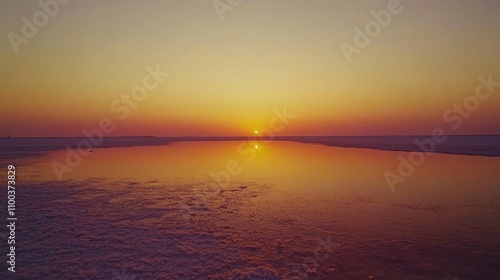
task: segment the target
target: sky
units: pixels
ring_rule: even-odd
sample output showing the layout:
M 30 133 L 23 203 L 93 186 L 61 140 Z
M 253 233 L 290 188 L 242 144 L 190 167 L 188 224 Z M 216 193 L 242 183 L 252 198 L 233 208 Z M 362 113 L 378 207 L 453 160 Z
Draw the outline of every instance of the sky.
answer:
M 43 23 L 43 3 L 57 3 L 52 0 L 26 1 L 0 0 L 0 36 L 0 137 L 82 136 L 82 130 L 97 129 L 102 119 L 110 119 L 115 128 L 108 136 L 141 135 L 169 136 L 246 135 L 269 128 L 275 110 L 285 110 L 295 116 L 278 135 L 428 135 L 436 128 L 442 128 L 449 134 L 500 134 L 500 87 L 463 118 L 456 129 L 451 128 L 459 122 L 444 121 L 443 114 L 475 93 L 479 76 L 491 75 L 493 81 L 500 81 L 500 2 L 495 0 L 473 1 L 458 0 L 428 1 L 401 0 L 397 13 L 390 13 L 390 0 L 357 1 L 297 0 L 219 0 L 179 1 L 157 0 L 144 1 L 112 0 L 73 1 L 50 6 L 52 12 Z M 356 27 L 363 30 L 375 20 L 372 11 L 391 14 L 391 18 L 373 35 L 365 45 L 355 44 Z M 125 103 L 122 98 L 142 86 L 145 79 L 149 81 L 149 88 L 139 101 Z M 348 62 L 341 44 L 358 47 Z M 169 74 L 157 81 L 151 75 L 148 67 Z M 36 33 L 27 33 L 24 18 L 31 24 L 37 19 Z M 457 119 L 458 113 L 452 112 L 447 117 Z

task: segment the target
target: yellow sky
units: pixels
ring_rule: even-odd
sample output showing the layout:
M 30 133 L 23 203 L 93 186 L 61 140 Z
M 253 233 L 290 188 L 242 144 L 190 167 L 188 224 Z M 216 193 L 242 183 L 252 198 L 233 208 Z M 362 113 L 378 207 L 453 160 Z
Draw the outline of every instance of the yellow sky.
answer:
M 37 1 L 4 1 L 0 3 L 0 34 L 5 34 L 0 46 L 0 136 L 81 136 L 81 130 L 97 127 L 101 118 L 111 118 L 116 126 L 115 135 L 146 135 L 169 136 L 198 135 L 245 135 L 268 126 L 274 108 L 285 108 L 297 116 L 281 134 L 286 135 L 361 135 L 428 134 L 436 127 L 450 127 L 442 119 L 443 112 L 473 93 L 479 82 L 477 77 L 492 74 L 494 81 L 500 81 L 499 1 L 400 1 L 401 13 L 392 14 L 390 23 L 348 62 L 340 47 L 343 42 L 354 45 L 355 27 L 363 28 L 374 19 L 371 11 L 387 10 L 389 1 L 333 1 L 265 0 L 243 1 L 225 12 L 222 21 L 212 1 L 117 1 L 74 1 L 58 6 L 59 11 L 15 52 L 8 34 L 13 33 L 22 36 L 23 16 L 32 21 L 34 13 L 43 11 Z M 500 97 L 493 93 L 454 133 L 500 133 Z M 113 101 L 141 85 L 149 67 L 154 68 L 158 66 L 170 75 L 160 82 L 123 120 L 111 107 Z

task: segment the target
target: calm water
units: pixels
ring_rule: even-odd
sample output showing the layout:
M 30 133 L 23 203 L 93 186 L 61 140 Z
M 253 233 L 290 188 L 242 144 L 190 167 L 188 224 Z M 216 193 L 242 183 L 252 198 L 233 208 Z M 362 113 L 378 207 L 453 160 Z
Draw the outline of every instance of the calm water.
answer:
M 214 173 L 219 182 L 237 185 L 234 181 L 249 180 L 258 180 L 276 184 L 286 189 L 320 190 L 332 193 L 340 192 L 358 195 L 367 194 L 392 198 L 405 194 L 414 197 L 424 197 L 450 195 L 456 198 L 465 193 L 464 200 L 473 197 L 495 200 L 500 193 L 497 187 L 500 180 L 500 158 L 495 158 L 472 156 L 435 154 L 425 157 L 422 164 L 415 167 L 415 171 L 403 182 L 396 185 L 397 191 L 392 193 L 384 176 L 386 170 L 398 175 L 399 155 L 408 159 L 409 153 L 350 148 L 327 147 L 319 145 L 288 142 L 272 142 L 255 146 L 247 142 L 183 142 L 160 146 L 97 149 L 81 159 L 81 164 L 64 174 L 63 179 L 76 179 L 103 178 L 121 180 L 146 181 L 155 180 L 167 182 L 180 178 L 189 179 L 211 179 L 210 173 Z M 68 151 L 63 150 L 51 153 L 26 169 L 26 175 L 32 181 L 57 181 L 57 176 L 51 164 L 55 161 L 65 165 Z M 233 175 L 228 172 L 227 165 L 237 163 Z M 227 173 L 229 179 L 220 173 Z
M 388 171 L 397 174 L 401 156 L 408 159 L 409 153 L 333 147 L 289 142 L 272 142 L 255 146 L 237 141 L 219 142 L 181 142 L 158 146 L 95 149 L 59 181 L 51 165 L 55 161 L 65 163 L 67 151 L 53 151 L 18 168 L 26 236 L 25 246 L 19 254 L 24 256 L 25 273 L 38 276 L 54 275 L 60 277 L 70 274 L 86 278 L 110 279 L 118 271 L 136 279 L 366 279 L 452 279 L 495 279 L 500 277 L 500 218 L 500 158 L 490 157 L 432 154 L 392 191 L 383 175 Z M 49 271 L 49 261 L 62 263 L 58 271 Z

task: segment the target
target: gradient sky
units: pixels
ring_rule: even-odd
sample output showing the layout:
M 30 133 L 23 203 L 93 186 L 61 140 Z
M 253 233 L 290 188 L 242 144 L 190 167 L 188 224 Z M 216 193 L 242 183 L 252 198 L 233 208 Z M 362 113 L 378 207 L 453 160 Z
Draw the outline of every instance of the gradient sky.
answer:
M 169 136 L 204 135 L 246 135 L 269 126 L 273 109 L 287 107 L 287 111 L 297 116 L 279 135 L 380 135 L 429 134 L 435 127 L 442 127 L 450 134 L 500 133 L 500 88 L 454 132 L 441 116 L 445 111 L 474 93 L 478 76 L 492 74 L 495 81 L 500 81 L 500 1 L 402 1 L 403 9 L 360 54 L 353 56 L 349 65 L 339 46 L 343 42 L 353 44 L 355 26 L 364 27 L 372 18 L 369 11 L 386 9 L 388 1 L 266 0 L 244 1 L 220 20 L 211 0 L 189 1 L 143 1 L 115 0 L 73 1 L 61 7 L 59 12 L 28 43 L 19 46 L 19 54 L 14 52 L 7 36 L 11 31 L 21 36 L 24 15 L 31 20 L 34 13 L 41 10 L 38 1 L 2 1 L 0 5 L 0 33 L 3 37 L 0 46 L 0 136 L 82 136 L 81 130 L 97 128 L 101 118 L 110 118 L 116 126 L 115 135 L 146 135 Z M 109 108 L 114 100 L 142 83 L 146 66 L 158 66 L 171 74 L 123 120 Z

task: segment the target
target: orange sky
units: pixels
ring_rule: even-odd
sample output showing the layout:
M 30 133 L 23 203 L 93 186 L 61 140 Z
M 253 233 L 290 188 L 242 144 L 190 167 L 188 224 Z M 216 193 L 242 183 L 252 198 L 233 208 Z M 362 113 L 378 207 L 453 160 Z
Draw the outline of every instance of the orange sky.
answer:
M 387 9 L 387 1 L 342 1 L 256 0 L 247 1 L 225 13 L 221 22 L 212 1 L 89 1 L 73 1 L 61 7 L 28 43 L 19 45 L 16 54 L 7 35 L 11 33 L 22 35 L 23 17 L 30 19 L 41 9 L 37 1 L 3 1 L 0 5 L 0 34 L 5 34 L 0 46 L 0 136 L 82 136 L 81 130 L 97 128 L 102 118 L 110 118 L 117 127 L 112 135 L 146 135 L 169 136 L 204 135 L 246 135 L 269 126 L 274 110 L 284 108 L 296 116 L 279 135 L 378 135 L 429 134 L 435 127 L 441 127 L 451 134 L 500 133 L 500 97 L 495 92 L 454 131 L 441 117 L 445 111 L 474 93 L 480 75 L 486 77 L 491 73 L 494 81 L 500 81 L 500 34 L 498 30 L 500 5 L 499 1 L 401 1 L 402 12 L 392 16 L 391 23 L 348 63 L 339 46 L 343 41 L 353 45 L 356 25 L 362 28 L 374 18 L 369 11 Z M 168 75 L 122 119 L 111 104 L 123 95 L 130 95 L 135 86 L 142 86 L 148 67 L 154 68 L 158 65 Z

